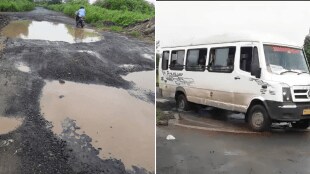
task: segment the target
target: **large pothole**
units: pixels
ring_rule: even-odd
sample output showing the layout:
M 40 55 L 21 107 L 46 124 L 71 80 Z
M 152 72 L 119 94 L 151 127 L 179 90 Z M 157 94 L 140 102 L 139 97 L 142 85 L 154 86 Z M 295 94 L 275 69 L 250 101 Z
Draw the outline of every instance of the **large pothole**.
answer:
M 67 118 L 75 120 L 75 122 L 80 129 L 76 130 L 78 134 L 85 134 L 92 138 L 91 144 L 96 148 L 102 149 L 99 154 L 102 159 L 113 158 L 122 160 L 128 170 L 133 166 L 142 167 L 150 171 L 154 171 L 155 147 L 154 127 L 155 123 L 154 112 L 154 105 L 136 98 L 123 89 L 98 85 L 92 85 L 76 83 L 66 81 L 63 85 L 57 81 L 46 81 L 40 103 L 41 107 L 41 111 L 46 119 L 52 122 L 54 132 L 59 135 L 63 132 L 65 121 Z
M 36 40 L 60 41 L 71 43 L 91 42 L 95 42 L 103 39 L 103 36 L 102 36 L 94 30 L 90 29 L 82 28 L 76 28 L 75 26 L 58 23 L 44 21 L 38 22 L 40 21 L 20 20 L 15 21 L 11 21 L 7 26 L 3 28 L 1 34 L 7 37 L 12 38 L 16 38 Z

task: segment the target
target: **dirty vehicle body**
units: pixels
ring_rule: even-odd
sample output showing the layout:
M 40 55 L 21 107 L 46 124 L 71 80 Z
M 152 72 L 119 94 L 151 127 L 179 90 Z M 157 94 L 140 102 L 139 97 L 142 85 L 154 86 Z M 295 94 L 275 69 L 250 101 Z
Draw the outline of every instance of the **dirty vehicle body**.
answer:
M 159 81 L 160 95 L 175 98 L 179 109 L 186 110 L 193 104 L 197 104 L 211 106 L 236 112 L 245 113 L 245 119 L 253 130 L 258 131 L 263 131 L 268 130 L 273 122 L 290 122 L 294 128 L 306 129 L 309 125 L 310 115 L 310 82 L 309 67 L 302 48 L 282 39 L 270 39 L 273 37 L 250 35 L 220 35 L 183 46 L 179 46 L 165 47 L 161 48 L 161 57 L 159 67 Z

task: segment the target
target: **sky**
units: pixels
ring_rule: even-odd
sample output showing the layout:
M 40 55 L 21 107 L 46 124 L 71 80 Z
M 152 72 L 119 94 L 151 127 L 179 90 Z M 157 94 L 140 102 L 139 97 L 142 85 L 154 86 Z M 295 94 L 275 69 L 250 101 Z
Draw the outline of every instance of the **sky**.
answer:
M 170 1 L 156 1 L 156 40 L 160 42 L 160 46 L 173 45 L 191 39 L 196 39 L 200 37 L 208 37 L 213 35 L 238 32 L 243 31 L 264 33 L 285 38 L 302 46 L 306 35 L 309 34 L 310 22 L 310 2 L 266 2 L 268 1 L 260 2 L 255 1 L 251 2 L 226 2 L 222 1 L 218 2 L 196 1 L 180 1 L 176 2 Z

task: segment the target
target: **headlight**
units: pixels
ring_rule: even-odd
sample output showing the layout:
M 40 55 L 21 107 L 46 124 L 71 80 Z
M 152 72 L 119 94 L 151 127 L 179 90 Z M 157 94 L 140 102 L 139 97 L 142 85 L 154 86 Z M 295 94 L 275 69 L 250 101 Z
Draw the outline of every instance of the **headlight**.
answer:
M 282 87 L 282 91 L 283 99 L 284 102 L 288 101 L 292 101 L 292 99 L 291 92 L 289 87 Z

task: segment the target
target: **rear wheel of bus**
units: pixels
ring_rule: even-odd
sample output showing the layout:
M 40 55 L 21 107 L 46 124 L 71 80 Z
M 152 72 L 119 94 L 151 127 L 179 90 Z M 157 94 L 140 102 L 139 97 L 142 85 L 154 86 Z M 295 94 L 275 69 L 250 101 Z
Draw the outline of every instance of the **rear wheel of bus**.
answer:
M 247 120 L 250 127 L 255 131 L 260 131 L 258 132 L 269 130 L 271 125 L 271 121 L 267 111 L 264 106 L 260 105 L 255 105 L 251 107 L 249 112 L 248 115 Z

